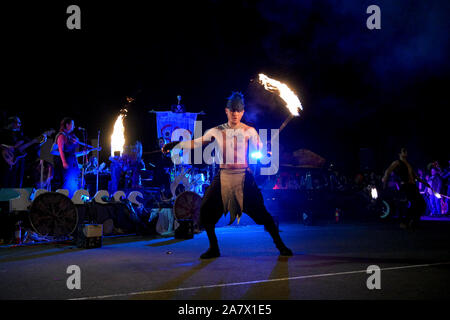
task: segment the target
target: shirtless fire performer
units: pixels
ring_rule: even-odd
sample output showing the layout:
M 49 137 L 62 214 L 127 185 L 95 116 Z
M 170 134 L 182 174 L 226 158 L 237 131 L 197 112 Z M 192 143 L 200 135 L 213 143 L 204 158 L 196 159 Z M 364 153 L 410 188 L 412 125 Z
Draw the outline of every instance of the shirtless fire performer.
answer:
M 293 256 L 292 251 L 283 243 L 273 219 L 265 207 L 262 195 L 248 166 L 249 147 L 259 150 L 262 144 L 259 139 L 259 135 L 255 129 L 241 122 L 244 112 L 244 96 L 240 93 L 234 92 L 228 99 L 225 111 L 228 119 L 227 123 L 218 126 L 207 131 L 204 136 L 193 140 L 180 142 L 176 141 L 166 144 L 163 148 L 163 152 L 168 152 L 174 148 L 179 149 L 193 149 L 216 141 L 220 162 L 220 170 L 206 191 L 200 209 L 200 223 L 206 230 L 210 245 L 208 250 L 199 257 L 205 259 L 215 258 L 221 256 L 215 231 L 215 225 L 223 214 L 230 212 L 230 225 L 238 217 L 238 222 L 243 212 L 250 216 L 257 224 L 265 226 L 282 256 Z

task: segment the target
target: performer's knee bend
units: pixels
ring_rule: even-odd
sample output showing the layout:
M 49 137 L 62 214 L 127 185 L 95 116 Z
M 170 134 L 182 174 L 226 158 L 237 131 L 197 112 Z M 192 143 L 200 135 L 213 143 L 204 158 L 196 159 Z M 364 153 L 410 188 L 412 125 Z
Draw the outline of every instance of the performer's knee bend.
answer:
M 200 225 L 205 228 L 210 227 L 214 228 L 218 221 L 219 221 L 222 214 L 217 212 L 204 210 L 203 212 L 201 209 L 200 214 Z
M 273 218 L 271 215 L 264 206 L 259 206 L 247 211 L 243 210 L 251 219 L 255 221 L 256 224 L 260 225 L 264 225 L 274 223 Z

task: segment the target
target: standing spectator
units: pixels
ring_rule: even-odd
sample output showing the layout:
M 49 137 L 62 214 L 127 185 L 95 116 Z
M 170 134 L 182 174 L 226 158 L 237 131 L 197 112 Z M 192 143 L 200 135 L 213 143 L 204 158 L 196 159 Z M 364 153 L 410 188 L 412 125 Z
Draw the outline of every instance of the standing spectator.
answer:
M 431 171 L 430 184 L 432 188 L 433 191 L 430 197 L 431 207 L 432 212 L 431 210 L 432 215 L 441 215 L 441 203 L 440 198 L 437 197 L 434 193 L 434 192 L 439 193 L 441 192 L 442 183 L 442 179 L 437 168 L 432 166 Z
M 418 189 L 419 187 L 419 192 L 423 195 L 425 193 L 426 187 L 423 182 L 422 183 L 420 180 L 416 181 Z M 418 169 L 418 176 L 423 180 L 425 180 L 424 174 L 422 170 L 420 169 Z
M 446 190 L 446 195 L 447 197 L 450 196 L 450 161 L 449 159 L 447 168 L 444 169 L 442 173 L 442 177 L 443 181 L 446 186 L 446 188 L 442 189 L 442 191 Z M 448 207 L 449 203 L 449 199 L 447 198 L 443 201 L 445 201 L 445 205 L 447 210 L 445 210 L 445 214 L 448 214 L 449 212 Z
M 426 199 L 427 203 L 427 211 L 428 215 L 432 215 L 432 204 L 431 202 L 432 198 L 434 195 L 431 188 L 428 185 L 425 190 Z M 427 173 L 425 177 L 425 180 L 430 186 L 432 182 L 431 179 L 431 174 Z
M 427 214 L 429 214 L 430 210 L 429 199 L 429 195 L 427 191 L 428 188 L 427 187 L 422 181 L 418 180 L 417 179 L 416 183 L 420 193 L 423 197 L 425 201 L 427 204 Z M 423 170 L 419 169 L 418 170 L 418 175 L 420 178 L 421 179 L 425 181 L 428 181 L 429 177 L 424 175 Z

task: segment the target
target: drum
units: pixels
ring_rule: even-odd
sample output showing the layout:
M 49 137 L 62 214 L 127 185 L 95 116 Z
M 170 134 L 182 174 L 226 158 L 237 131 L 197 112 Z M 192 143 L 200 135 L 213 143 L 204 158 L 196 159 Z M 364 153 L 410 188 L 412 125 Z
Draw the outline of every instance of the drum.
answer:
M 30 209 L 29 218 L 32 227 L 37 233 L 43 236 L 55 236 L 53 237 L 67 236 L 73 233 L 77 226 L 78 222 L 78 213 L 75 205 L 68 197 L 62 194 L 54 192 L 46 192 L 35 198 Z
M 198 226 L 200 218 L 200 208 L 202 200 L 202 197 L 196 193 L 191 191 L 185 191 L 178 195 L 174 203 L 173 210 L 175 215 L 177 219 L 192 219 L 194 223 L 194 226 Z
M 206 179 L 205 180 L 205 175 L 202 173 L 198 173 L 194 175 L 193 175 L 190 180 L 191 180 L 190 183 L 193 184 L 200 184 L 204 183 Z
M 192 191 L 193 191 L 198 194 L 202 195 L 204 194 L 203 190 L 203 186 L 205 183 L 205 176 L 203 173 L 200 173 L 196 174 L 192 177 L 190 182 L 192 186 L 191 192 Z

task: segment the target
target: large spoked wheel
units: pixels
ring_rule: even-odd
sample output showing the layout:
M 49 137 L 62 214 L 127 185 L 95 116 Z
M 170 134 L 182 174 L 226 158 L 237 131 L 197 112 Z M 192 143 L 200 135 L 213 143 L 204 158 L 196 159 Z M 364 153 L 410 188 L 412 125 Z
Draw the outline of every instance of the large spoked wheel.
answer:
M 200 212 L 200 208 L 202 200 L 202 197 L 196 193 L 191 191 L 185 191 L 178 195 L 174 203 L 173 210 L 175 215 L 177 219 L 192 219 L 195 227 L 199 228 Z
M 382 200 L 380 204 L 380 218 L 384 219 L 387 218 L 390 213 L 390 206 L 388 202 L 384 200 Z
M 54 192 L 48 192 L 38 196 L 33 202 L 29 214 L 29 219 L 32 227 L 37 233 L 43 236 L 51 236 L 55 237 L 68 236 L 74 232 L 78 223 L 78 213 L 76 207 L 69 198 L 62 194 Z
M 383 219 L 387 218 L 390 213 L 390 206 L 388 202 L 380 199 L 381 200 L 373 201 L 371 202 L 368 207 L 370 212 L 380 218 Z

